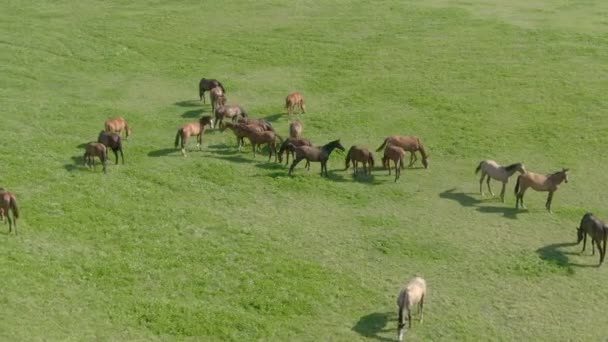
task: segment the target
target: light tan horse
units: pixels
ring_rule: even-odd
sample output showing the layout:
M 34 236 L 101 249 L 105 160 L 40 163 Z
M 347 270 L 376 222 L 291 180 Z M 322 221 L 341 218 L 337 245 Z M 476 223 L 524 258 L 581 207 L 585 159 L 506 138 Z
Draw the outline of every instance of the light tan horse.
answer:
M 186 157 L 186 152 L 185 147 L 190 136 L 197 136 L 197 146 L 201 151 L 202 137 L 205 131 L 206 125 L 213 126 L 213 120 L 210 116 L 206 115 L 201 117 L 198 121 L 188 123 L 182 126 L 177 132 L 175 139 L 175 148 L 179 147 L 181 139 L 181 152 L 184 157 Z
M 421 142 L 419 138 L 415 136 L 404 136 L 394 135 L 386 138 L 380 147 L 375 151 L 379 152 L 387 145 L 395 145 L 401 147 L 403 150 L 411 153 L 409 167 L 413 166 L 413 165 L 417 160 L 416 151 L 419 151 L 422 157 L 422 163 L 426 169 L 429 167 L 429 156 L 424 146 Z
M 420 277 L 415 277 L 407 283 L 403 289 L 401 290 L 397 299 L 398 311 L 398 340 L 402 342 L 405 331 L 405 326 L 404 311 L 407 311 L 408 328 L 411 328 L 412 322 L 411 312 L 414 307 L 418 306 L 420 317 L 419 322 L 423 323 L 423 308 L 427 290 L 426 281 Z
M 569 169 L 565 168 L 562 170 L 549 175 L 544 175 L 532 172 L 527 172 L 519 176 L 518 176 L 515 188 L 516 200 L 516 209 L 518 209 L 520 202 L 523 209 L 525 208 L 523 200 L 524 194 L 527 189 L 530 188 L 540 192 L 549 192 L 546 203 L 546 209 L 551 213 L 551 205 L 554 192 L 557 191 L 559 185 L 563 182 L 568 183 L 568 175 L 567 173 Z
M 403 162 L 405 155 L 405 151 L 401 147 L 394 145 L 388 145 L 385 147 L 384 154 L 382 161 L 383 167 L 388 168 L 389 172 L 389 175 L 391 175 L 391 170 L 390 161 L 392 160 L 395 165 L 395 183 L 399 179 L 400 175 L 401 169 L 403 169 Z
M 305 107 L 304 100 L 303 96 L 298 92 L 290 93 L 286 98 L 285 102 L 286 100 L 285 108 L 288 109 L 288 113 L 290 116 L 294 113 L 294 109 L 299 106 L 301 113 L 306 113 Z
M 234 123 L 239 117 L 247 117 L 247 112 L 239 105 L 220 105 L 214 110 L 215 116 L 215 121 L 214 128 L 223 123 L 223 119 L 231 119 Z
M 17 235 L 17 220 L 19 216 L 19 207 L 18 209 L 16 198 L 14 194 L 0 187 L 0 216 L 4 221 L 4 216 L 6 216 L 9 227 L 9 233 L 11 232 L 14 224 L 15 235 Z M 12 212 L 12 218 L 10 217 Z
M 104 130 L 108 132 L 113 132 L 119 134 L 125 133 L 125 139 L 127 139 L 129 135 L 133 134 L 132 133 L 132 130 L 128 125 L 127 121 L 123 118 L 122 117 L 118 117 L 116 118 L 108 119 L 104 124 Z
M 297 120 L 293 121 L 295 122 L 290 123 L 289 128 L 289 137 L 291 138 L 298 139 L 301 137 L 303 130 L 303 125 L 301 121 Z
M 480 191 L 482 198 L 484 195 L 482 187 L 484 178 L 487 176 L 487 187 L 492 196 L 495 196 L 490 186 L 490 181 L 492 178 L 501 182 L 502 182 L 502 187 L 500 195 L 502 202 L 504 202 L 504 197 L 506 185 L 510 177 L 516 172 L 523 174 L 526 172 L 525 167 L 522 163 L 516 163 L 506 166 L 502 166 L 493 160 L 482 160 L 479 164 L 475 171 L 476 174 L 481 171 L 481 177 L 479 182 L 480 186 Z
M 210 94 L 212 110 L 215 114 L 216 109 L 220 106 L 224 106 L 226 102 L 226 97 L 224 92 L 222 88 L 220 87 L 215 87 L 210 90 Z
M 351 160 L 354 171 L 353 175 L 356 175 L 358 170 L 358 162 L 361 162 L 363 165 L 364 174 L 371 175 L 372 168 L 374 167 L 374 159 L 373 155 L 367 148 L 359 146 L 353 145 L 348 151 L 345 160 L 345 172 L 350 167 Z

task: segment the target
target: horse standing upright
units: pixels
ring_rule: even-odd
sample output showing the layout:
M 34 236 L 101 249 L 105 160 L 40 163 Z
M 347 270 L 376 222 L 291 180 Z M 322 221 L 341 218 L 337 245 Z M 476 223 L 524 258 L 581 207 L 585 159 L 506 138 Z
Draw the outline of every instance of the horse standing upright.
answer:
M 132 134 L 132 130 L 128 125 L 127 121 L 123 118 L 122 117 L 118 117 L 116 118 L 108 119 L 104 124 L 104 129 L 108 132 L 112 132 L 116 133 L 120 135 L 124 132 L 125 134 L 125 139 L 126 139 Z
M 294 108 L 299 107 L 301 113 L 306 113 L 305 105 L 303 96 L 299 92 L 295 92 L 290 94 L 286 97 L 285 103 L 286 101 L 285 107 L 288 111 L 289 116 L 291 116 L 294 112 Z
M 394 145 L 387 145 L 384 150 L 384 155 L 382 159 L 383 167 L 388 168 L 389 172 L 389 175 L 391 175 L 391 170 L 390 161 L 393 160 L 395 167 L 395 183 L 400 177 L 401 169 L 403 169 L 403 161 L 405 157 L 405 151 L 401 147 Z
M 284 152 L 286 155 L 286 166 L 289 162 L 289 158 L 290 154 L 291 154 L 295 160 L 295 147 L 300 146 L 312 146 L 310 140 L 302 138 L 291 138 L 291 137 L 284 140 L 279 149 L 278 154 L 278 159 L 279 163 L 282 163 L 282 156 Z M 304 168 L 310 169 L 310 164 L 307 160 Z
M 215 79 L 210 79 L 202 78 L 199 83 L 199 92 L 200 100 L 204 102 L 205 104 L 205 99 L 204 95 L 205 91 L 209 91 L 215 87 L 217 87 L 221 88 L 222 92 L 225 93 L 225 89 L 221 83 L 221 82 Z
M 17 235 L 17 220 L 19 217 L 19 207 L 18 209 L 16 198 L 14 194 L 0 187 L 0 211 L 2 219 L 6 216 L 9 227 L 9 233 L 11 232 L 14 224 L 15 235 Z
M 177 132 L 175 139 L 175 149 L 180 145 L 180 138 L 181 140 L 181 151 L 183 156 L 186 157 L 185 145 L 187 144 L 187 141 L 190 136 L 197 136 L 197 145 L 201 151 L 202 149 L 201 145 L 202 143 L 202 136 L 205 131 L 205 126 L 208 125 L 213 126 L 213 120 L 210 116 L 206 115 L 201 117 L 198 121 L 189 123 L 182 126 Z
M 373 155 L 367 148 L 354 145 L 348 150 L 345 160 L 345 172 L 350 167 L 351 160 L 354 171 L 353 175 L 357 176 L 356 175 L 358 170 L 358 162 L 361 162 L 363 164 L 364 174 L 371 175 L 372 168 L 374 167 L 374 159 Z
M 104 144 L 108 148 L 112 150 L 114 154 L 116 159 L 114 164 L 118 164 L 118 152 L 120 152 L 123 166 L 124 164 L 124 157 L 122 147 L 122 139 L 120 135 L 112 132 L 101 131 L 98 137 L 98 142 Z
M 301 160 L 305 159 L 309 162 L 321 162 L 321 176 L 325 175 L 328 178 L 327 163 L 330 155 L 334 149 L 338 149 L 344 151 L 344 147 L 340 144 L 340 139 L 337 139 L 321 147 L 305 146 L 295 146 L 291 145 L 295 152 L 295 158 L 289 170 L 288 175 L 290 175 L 295 167 Z
M 586 248 L 587 235 L 591 236 L 592 254 L 593 256 L 595 253 L 595 247 L 594 243 L 596 244 L 600 253 L 600 258 L 598 266 L 603 263 L 606 253 L 606 249 L 608 237 L 608 225 L 596 217 L 591 213 L 587 212 L 583 217 L 577 230 L 577 245 L 583 240 L 583 248 L 581 251 L 581 255 Z M 603 245 L 600 243 L 603 242 Z
M 223 106 L 225 105 L 226 101 L 225 93 L 223 92 L 222 88 L 218 87 L 215 87 L 210 90 L 210 94 L 212 110 L 215 113 L 218 107 Z
M 562 170 L 549 175 L 544 175 L 532 172 L 527 172 L 519 176 L 518 176 L 515 188 L 516 200 L 516 209 L 518 209 L 520 202 L 523 209 L 525 208 L 523 198 L 526 190 L 529 188 L 542 192 L 549 192 L 546 203 L 546 209 L 551 213 L 551 205 L 553 196 L 559 185 L 563 182 L 568 183 L 568 175 L 567 173 L 569 169 L 565 168 Z
M 401 147 L 403 150 L 411 153 L 409 167 L 413 166 L 417 159 L 415 152 L 419 151 L 421 155 L 424 168 L 429 168 L 429 157 L 428 153 L 426 149 L 418 137 L 414 136 L 404 136 L 394 135 L 388 137 L 384 140 L 382 144 L 376 151 L 378 152 L 382 150 L 385 146 L 390 145 L 395 145 Z
M 239 116 L 244 118 L 248 115 L 244 108 L 239 105 L 220 105 L 214 110 L 215 118 L 214 128 L 217 126 L 222 124 L 224 118 L 231 119 L 234 123 L 239 117 Z
M 102 164 L 104 174 L 107 172 L 106 168 L 107 160 L 107 149 L 105 145 L 101 143 L 94 142 L 90 142 L 85 146 L 85 150 L 84 157 L 86 167 L 90 167 L 92 164 L 95 169 L 95 157 L 98 157 Z
M 479 164 L 475 171 L 476 174 L 481 171 L 481 177 L 479 182 L 480 186 L 480 191 L 482 198 L 484 195 L 482 187 L 484 178 L 487 176 L 487 187 L 493 197 L 494 195 L 490 186 L 490 181 L 492 178 L 501 182 L 502 182 L 502 187 L 500 195 L 502 202 L 504 202 L 505 187 L 508 182 L 510 177 L 516 172 L 522 174 L 526 173 L 525 166 L 521 163 L 516 163 L 506 166 L 502 166 L 493 160 L 482 160 Z
M 301 121 L 297 120 L 289 124 L 289 134 L 290 138 L 294 138 L 297 139 L 301 137 L 303 129 L 303 125 Z

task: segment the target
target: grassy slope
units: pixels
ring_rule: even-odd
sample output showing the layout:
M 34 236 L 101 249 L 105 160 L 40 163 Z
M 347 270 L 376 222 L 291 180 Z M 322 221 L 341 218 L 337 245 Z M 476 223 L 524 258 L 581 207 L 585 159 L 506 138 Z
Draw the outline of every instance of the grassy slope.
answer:
M 528 6 L 522 0 L 493 11 L 488 5 L 443 2 L 328 2 L 321 6 L 313 1 L 213 4 L 156 2 L 148 5 L 89 2 L 32 3 L 12 1 L 1 4 L 0 99 L 2 106 L 0 184 L 16 192 L 22 206 L 21 236 L 3 236 L 0 246 L 0 339 L 142 339 L 315 339 L 350 340 L 367 336 L 394 338 L 395 297 L 402 282 L 416 273 L 427 278 L 430 289 L 425 323 L 409 332 L 417 340 L 492 339 L 602 339 L 608 320 L 600 305 L 608 300 L 603 289 L 608 280 L 607 268 L 583 267 L 596 264 L 596 257 L 573 255 L 581 246 L 560 245 L 574 241 L 574 228 L 585 209 L 606 217 L 605 166 L 607 62 L 606 22 L 594 15 L 597 24 L 573 25 L 568 14 L 572 9 L 554 6 L 543 12 L 547 1 Z M 254 115 L 270 117 L 279 130 L 286 132 L 287 121 L 281 109 L 285 94 L 297 88 L 307 96 L 309 112 L 304 118 L 306 135 L 318 144 L 340 137 L 345 145 L 362 144 L 375 148 L 388 133 L 417 134 L 431 148 L 431 170 L 408 170 L 397 185 L 381 170 L 366 182 L 356 182 L 341 169 L 343 155 L 332 156 L 330 180 L 319 178 L 316 164 L 309 173 L 299 168 L 293 178 L 286 177 L 286 169 L 233 151 L 234 137 L 214 131 L 205 137 L 205 150 L 184 160 L 172 146 L 175 128 L 209 110 L 196 102 L 196 84 L 201 75 L 225 80 L 230 100 L 245 105 Z M 490 199 L 480 203 L 473 168 L 483 158 L 524 162 L 530 170 L 548 172 L 564 166 L 572 168 L 571 181 L 555 195 L 553 216 L 543 212 L 544 194 L 527 194 L 528 212 L 514 213 L 511 187 L 504 205 Z M 82 152 L 78 145 L 95 138 L 107 116 L 127 116 L 135 130 L 126 147 L 127 166 L 111 167 L 107 176 L 76 166 Z M 580 17 L 606 8 L 598 0 L 575 10 Z

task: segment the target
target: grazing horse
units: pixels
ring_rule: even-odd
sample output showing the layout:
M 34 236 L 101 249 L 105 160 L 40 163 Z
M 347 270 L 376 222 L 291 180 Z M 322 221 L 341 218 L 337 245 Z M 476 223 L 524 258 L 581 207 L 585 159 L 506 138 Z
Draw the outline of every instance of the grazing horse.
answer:
M 292 154 L 295 160 L 295 153 L 294 148 L 298 146 L 312 146 L 310 140 L 302 138 L 290 138 L 285 139 L 281 145 L 278 153 L 278 157 L 279 163 L 282 163 L 282 156 L 284 152 L 286 155 L 286 166 L 289 162 L 289 155 Z M 305 166 L 309 171 L 310 167 L 310 163 L 307 159 Z
M 221 88 L 222 92 L 225 93 L 225 90 L 222 84 L 218 80 L 214 79 L 210 79 L 202 78 L 199 83 L 199 92 L 200 100 L 204 102 L 205 104 L 205 100 L 204 95 L 205 91 L 209 91 L 214 88 L 217 87 Z
M 112 132 L 120 134 L 124 131 L 125 133 L 125 139 L 127 139 L 132 132 L 132 130 L 128 125 L 127 121 L 124 118 L 120 117 L 116 117 L 118 118 L 114 118 L 106 120 L 104 127 L 105 131 Z
M 522 208 L 525 208 L 523 198 L 525 191 L 530 187 L 536 191 L 545 192 L 549 192 L 546 203 L 546 209 L 551 213 L 551 205 L 554 192 L 557 191 L 559 185 L 563 182 L 568 183 L 568 177 L 567 173 L 569 169 L 565 168 L 562 170 L 549 175 L 544 175 L 532 172 L 527 172 L 519 176 L 518 176 L 515 188 L 516 200 L 516 209 L 519 209 L 519 203 L 521 203 Z
M 92 164 L 95 169 L 95 157 L 98 157 L 102 164 L 104 174 L 108 171 L 106 170 L 107 156 L 107 149 L 105 145 L 101 143 L 93 142 L 89 142 L 85 147 L 85 155 L 84 153 L 85 164 L 88 168 Z
M 261 119 L 245 117 L 241 117 L 236 121 L 241 124 L 256 125 L 260 126 L 263 130 L 276 132 L 275 131 L 273 127 L 270 122 L 265 119 Z
M 215 87 L 210 90 L 210 94 L 212 110 L 215 112 L 218 107 L 223 106 L 225 105 L 226 101 L 225 93 L 223 92 L 222 88 L 218 87 Z
M 275 163 L 277 160 L 277 155 L 276 144 L 277 138 L 281 142 L 281 137 L 274 132 L 270 131 L 260 131 L 258 127 L 250 125 L 242 125 L 240 128 L 245 136 L 249 139 L 252 146 L 254 159 L 256 155 L 256 147 L 263 144 L 267 144 L 269 148 L 269 162 L 271 159 L 273 151 L 275 156 Z
M 502 182 L 502 189 L 500 195 L 502 202 L 504 202 L 505 187 L 510 177 L 516 172 L 522 174 L 526 173 L 525 166 L 521 163 L 516 163 L 503 167 L 493 160 L 482 160 L 479 164 L 475 171 L 476 175 L 481 170 L 481 177 L 479 182 L 480 186 L 480 191 L 482 198 L 484 195 L 482 188 L 483 180 L 487 175 L 487 187 L 493 197 L 494 195 L 490 187 L 490 182 L 491 178 Z
M 118 153 L 119 151 L 122 161 L 123 166 L 124 164 L 124 157 L 122 147 L 122 140 L 121 135 L 111 132 L 100 131 L 98 138 L 98 142 L 104 144 L 106 148 L 110 148 L 113 152 L 116 159 L 114 164 L 118 164 Z
M 401 290 L 397 299 L 398 311 L 398 340 L 402 342 L 405 331 L 405 326 L 404 311 L 407 311 L 408 328 L 411 328 L 412 322 L 411 311 L 417 304 L 420 315 L 420 323 L 423 323 L 423 309 L 425 296 L 427 291 L 426 282 L 423 278 L 415 277 L 407 283 L 403 289 Z
M 297 120 L 289 124 L 289 136 L 292 138 L 300 138 L 301 135 L 303 130 L 303 125 L 301 121 Z
M 14 194 L 0 187 L 0 216 L 1 220 L 4 220 L 4 216 L 6 216 L 9 227 L 9 233 L 11 232 L 14 224 L 15 231 L 15 235 L 17 235 L 17 220 L 19 216 L 19 207 L 18 209 L 16 198 Z M 12 218 L 10 217 L 12 212 Z
M 608 237 L 608 225 L 604 222 L 600 220 L 591 213 L 587 212 L 583 217 L 577 230 L 577 244 L 580 244 L 581 240 L 583 240 L 583 248 L 580 254 L 582 254 L 586 246 L 587 235 L 591 235 L 592 255 L 595 255 L 595 247 L 594 243 L 596 244 L 600 253 L 599 266 L 603 263 L 606 253 L 606 249 Z M 603 242 L 603 247 L 601 243 L 601 242 Z
M 285 103 L 286 101 L 285 108 L 288 109 L 288 114 L 291 116 L 293 113 L 296 106 L 300 108 L 301 113 L 306 113 L 305 107 L 304 100 L 303 96 L 298 92 L 296 92 L 289 94 L 286 98 Z
M 237 105 L 220 105 L 214 110 L 215 116 L 215 122 L 214 127 L 220 125 L 223 121 L 224 118 L 231 119 L 234 123 L 238 118 L 239 116 L 243 117 L 247 117 L 247 113 L 241 106 Z
M 175 139 L 175 148 L 177 148 L 180 143 L 180 137 L 181 139 L 181 151 L 184 157 L 186 157 L 186 153 L 185 146 L 189 137 L 192 136 L 197 136 L 197 146 L 201 151 L 202 136 L 205 131 L 205 126 L 208 125 L 213 126 L 213 119 L 209 116 L 206 115 L 201 117 L 198 121 L 189 123 L 182 126 L 177 132 Z
M 429 156 L 424 146 L 421 142 L 419 138 L 415 136 L 404 136 L 394 135 L 386 138 L 380 147 L 375 151 L 379 152 L 387 145 L 395 145 L 401 147 L 404 151 L 411 152 L 409 167 L 413 166 L 413 165 L 417 160 L 416 151 L 420 151 L 422 158 L 422 162 L 425 168 L 429 168 Z
M 297 146 L 291 145 L 295 152 L 295 157 L 293 162 L 289 170 L 288 175 L 290 175 L 295 167 L 301 160 L 306 159 L 307 161 L 320 162 L 321 164 L 321 176 L 326 175 L 324 176 L 328 177 L 327 166 L 327 162 L 332 151 L 336 148 L 344 151 L 345 149 L 340 143 L 340 139 L 336 139 L 321 147 L 305 146 Z
M 401 147 L 394 145 L 387 145 L 384 150 L 384 155 L 382 159 L 382 163 L 384 168 L 388 168 L 389 172 L 389 175 L 391 175 L 391 170 L 390 161 L 392 160 L 395 165 L 395 183 L 400 177 L 401 169 L 403 169 L 403 161 L 405 157 L 405 151 Z
M 374 167 L 374 158 L 372 153 L 366 148 L 354 145 L 348 150 L 345 160 L 345 172 L 349 168 L 351 161 L 354 169 L 353 175 L 356 175 L 358 170 L 358 161 L 363 163 L 364 174 L 371 175 L 372 168 Z
M 238 151 L 241 151 L 242 147 L 244 144 L 244 138 L 248 136 L 245 132 L 244 127 L 250 126 L 251 128 L 261 132 L 265 131 L 262 126 L 253 124 L 237 123 L 225 122 L 220 125 L 220 131 L 223 132 L 227 127 L 233 132 L 237 139 L 237 143 Z

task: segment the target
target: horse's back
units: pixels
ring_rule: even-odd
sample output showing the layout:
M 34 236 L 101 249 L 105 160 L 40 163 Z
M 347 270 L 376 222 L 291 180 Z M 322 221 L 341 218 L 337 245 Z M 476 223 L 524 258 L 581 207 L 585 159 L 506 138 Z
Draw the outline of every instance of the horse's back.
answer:
M 423 278 L 419 277 L 415 277 L 408 282 L 405 286 L 403 290 L 402 289 L 398 298 L 398 305 L 403 305 L 407 304 L 409 306 L 418 303 L 426 293 L 426 282 Z
M 420 148 L 419 139 L 415 136 L 410 136 L 412 135 L 404 136 L 397 135 L 389 137 L 387 143 L 391 145 L 396 145 L 401 147 L 406 150 L 416 150 Z

